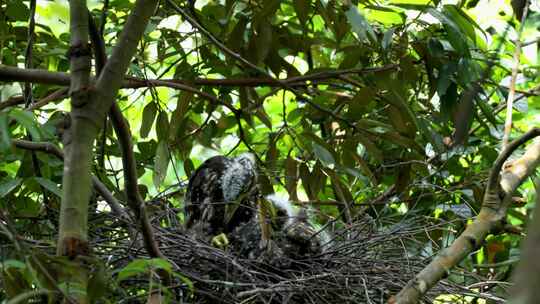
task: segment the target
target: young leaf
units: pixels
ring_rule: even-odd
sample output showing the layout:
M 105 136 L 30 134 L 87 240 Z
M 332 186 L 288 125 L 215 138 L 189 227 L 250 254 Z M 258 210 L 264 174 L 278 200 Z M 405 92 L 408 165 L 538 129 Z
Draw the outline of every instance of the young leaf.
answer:
M 157 190 L 166 177 L 169 160 L 169 153 L 167 143 L 164 141 L 160 141 L 158 144 L 154 161 L 153 182 Z

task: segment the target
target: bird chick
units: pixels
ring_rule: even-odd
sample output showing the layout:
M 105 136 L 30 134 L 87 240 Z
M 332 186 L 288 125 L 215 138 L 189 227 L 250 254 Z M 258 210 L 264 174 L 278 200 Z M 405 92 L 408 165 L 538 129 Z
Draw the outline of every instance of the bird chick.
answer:
M 295 208 L 287 198 L 274 194 L 266 196 L 266 199 L 272 203 L 276 209 L 273 224 L 274 229 L 281 232 L 284 236 L 286 241 L 283 245 L 285 253 L 294 258 L 300 258 L 308 255 L 319 254 L 323 252 L 330 242 L 330 237 L 327 231 L 319 229 L 318 225 L 311 220 L 306 208 Z

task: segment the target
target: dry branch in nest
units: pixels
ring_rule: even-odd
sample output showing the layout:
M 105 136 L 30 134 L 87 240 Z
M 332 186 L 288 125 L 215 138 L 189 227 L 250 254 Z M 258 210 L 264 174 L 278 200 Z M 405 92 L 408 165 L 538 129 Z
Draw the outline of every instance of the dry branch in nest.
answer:
M 373 220 L 362 219 L 349 226 L 332 231 L 333 238 L 330 245 L 325 247 L 324 252 L 291 258 L 288 254 L 262 250 L 258 245 L 260 228 L 255 219 L 229 235 L 230 244 L 223 250 L 198 240 L 176 228 L 163 228 L 158 222 L 164 223 L 155 217 L 154 226 L 161 252 L 174 264 L 174 270 L 193 283 L 193 289 L 179 281 L 171 288 L 174 300 L 185 303 L 384 303 L 404 286 L 409 278 L 419 271 L 427 264 L 429 256 L 420 257 L 424 243 L 416 240 L 418 235 L 427 233 L 433 229 L 441 229 L 443 225 L 426 228 L 424 223 L 395 224 L 388 228 L 377 231 Z M 422 298 L 425 302 L 432 303 L 436 294 L 462 294 L 475 295 L 474 291 L 468 290 L 450 282 L 444 281 Z M 119 265 L 111 265 L 116 269 L 126 263 L 126 252 L 115 251 L 108 254 L 109 261 L 118 261 Z M 139 248 L 126 248 L 128 256 L 132 258 L 145 258 L 145 251 Z M 172 210 L 161 213 L 161 218 L 175 218 L 176 214 Z M 126 289 L 132 284 L 140 289 L 140 281 L 124 282 Z M 274 246 L 283 247 L 277 232 Z M 468 274 L 475 283 L 483 280 Z M 483 295 L 475 294 L 480 297 L 490 297 L 487 293 Z M 117 254 L 122 256 L 110 257 Z M 245 235 L 248 230 L 250 235 Z

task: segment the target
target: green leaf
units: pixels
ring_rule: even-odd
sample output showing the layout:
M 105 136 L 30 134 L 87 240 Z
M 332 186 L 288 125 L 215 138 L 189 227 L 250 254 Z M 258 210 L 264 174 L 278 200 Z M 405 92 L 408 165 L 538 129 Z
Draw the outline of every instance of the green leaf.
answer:
M 56 195 L 61 198 L 62 196 L 62 191 L 58 186 L 57 184 L 52 181 L 51 180 L 40 177 L 34 177 L 35 180 L 42 186 Z
M 257 31 L 254 37 L 255 48 L 257 61 L 260 62 L 264 61 L 268 55 L 271 47 L 272 41 L 272 27 L 270 22 L 259 22 L 259 26 L 257 27 Z
M 377 40 L 376 36 L 371 26 L 364 16 L 359 10 L 356 6 L 351 5 L 349 9 L 345 13 L 347 17 L 348 22 L 350 23 L 353 30 L 358 36 L 361 42 L 365 42 L 368 38 L 372 42 L 376 42 Z
M 191 159 L 189 159 L 189 158 L 185 160 L 183 165 L 184 167 L 184 171 L 187 177 L 190 177 L 195 169 L 194 165 Z
M 26 264 L 19 260 L 7 259 L 1 263 L 1 265 L 3 269 L 12 268 L 24 269 L 26 268 Z
M 470 41 L 476 42 L 476 33 L 474 29 L 475 27 L 482 31 L 481 27 L 461 9 L 455 5 L 444 5 L 443 11 L 446 16 L 451 19 L 454 23 L 458 25 L 461 31 L 462 32 L 472 40 Z
M 7 113 L 3 112 L 0 112 L 0 152 L 4 152 L 9 150 L 11 147 L 11 138 L 9 132 L 8 121 L 8 117 Z
M 168 149 L 167 142 L 161 140 L 158 144 L 154 161 L 153 181 L 155 188 L 159 189 L 161 184 L 164 180 L 166 176 L 169 160 L 169 153 Z
M 291 124 L 295 124 L 303 117 L 304 113 L 304 108 L 295 108 L 294 110 L 290 111 L 287 115 L 287 122 Z
M 108 275 L 106 271 L 105 267 L 102 263 L 96 262 L 98 263 L 93 263 L 92 271 L 91 271 L 88 282 L 88 295 L 90 303 L 96 303 L 98 299 L 103 298 L 108 290 Z
M 1 275 L 3 286 L 2 290 L 7 296 L 7 297 L 12 299 L 16 298 L 27 291 L 31 290 L 31 286 L 28 281 L 28 278 L 24 275 L 27 273 L 25 264 L 21 262 L 13 260 L 9 260 L 9 262 L 16 262 L 20 265 L 15 266 L 3 265 Z
M 17 108 L 13 108 L 9 113 L 9 116 L 14 119 L 27 129 L 26 130 L 31 134 L 33 140 L 37 141 L 41 140 L 41 132 L 32 112 L 22 110 Z
M 335 160 L 331 152 L 330 152 L 324 147 L 314 142 L 312 144 L 313 151 L 318 159 L 327 167 L 328 167 L 335 164 Z
M 152 102 L 145 106 L 143 110 L 141 127 L 140 128 L 140 137 L 145 139 L 148 135 L 152 127 L 157 112 L 157 108 L 156 103 Z
M 192 102 L 193 98 L 193 93 L 187 92 L 182 92 L 178 97 L 177 104 L 175 109 L 172 114 L 169 126 L 169 139 L 172 141 L 176 139 L 178 135 L 177 135 L 179 127 L 182 125 L 185 116 L 188 110 L 190 102 Z M 180 130 L 181 132 L 184 130 Z
M 148 274 L 151 270 L 162 269 L 170 273 L 172 269 L 171 265 L 167 260 L 156 258 L 151 259 L 137 259 L 131 262 L 121 270 L 118 274 L 118 278 L 117 278 L 119 282 L 128 278 L 131 277 L 142 274 Z
M 423 9 L 433 1 L 429 0 L 391 0 L 389 4 L 397 6 L 404 6 L 408 5 L 416 7 L 418 9 Z
M 237 51 L 242 48 L 242 47 L 245 43 L 244 37 L 244 33 L 249 20 L 248 18 L 241 18 L 237 23 L 229 35 L 229 36 L 226 42 L 228 47 L 232 49 L 233 50 Z
M 286 187 L 287 191 L 289 194 L 290 199 L 294 201 L 298 200 L 297 192 L 298 176 L 298 165 L 295 159 L 293 158 L 289 155 L 286 160 L 285 169 L 286 174 L 285 178 L 286 182 Z
M 434 38 L 430 38 L 428 41 L 427 45 L 427 49 L 430 55 L 436 58 L 440 58 L 444 56 L 444 48 L 442 44 L 439 40 Z
M 444 95 L 440 95 L 440 111 L 443 116 L 447 119 L 451 117 L 456 105 L 457 105 L 459 95 L 458 94 L 457 88 L 458 88 L 456 83 L 452 81 L 449 85 L 445 91 Z
M 29 17 L 30 13 L 29 8 L 20 0 L 11 0 L 7 2 L 7 7 L 5 13 L 9 18 L 10 19 L 14 21 L 27 21 Z
M 388 7 L 372 5 L 369 5 L 366 7 L 370 10 L 366 14 L 369 21 L 374 22 L 388 26 L 395 25 L 402 25 L 406 21 L 406 17 L 405 13 L 392 9 Z
M 453 28 L 456 32 L 460 32 L 460 28 L 459 27 L 454 21 L 444 14 L 434 8 L 430 7 L 426 11 L 441 22 L 441 23 L 449 26 Z
M 437 92 L 439 96 L 441 96 L 445 95 L 448 88 L 452 82 L 452 78 L 454 74 L 456 71 L 456 66 L 453 62 L 449 62 L 448 64 L 443 65 L 439 72 L 439 75 L 437 81 Z
M 156 126 L 156 130 L 157 136 L 159 141 L 165 141 L 168 139 L 169 123 L 168 117 L 166 112 L 161 110 L 157 118 Z
M 452 27 L 445 25 L 445 27 L 447 34 L 448 40 L 452 46 L 456 51 L 456 52 L 464 57 L 470 57 L 470 55 L 469 48 L 465 39 L 464 38 L 463 34 L 459 31 L 457 31 Z
M 23 179 L 21 178 L 16 178 L 7 181 L 0 184 L 0 198 L 2 198 L 9 194 L 14 190 L 21 184 Z
M 121 281 L 126 279 L 140 274 L 144 274 L 146 273 L 148 268 L 147 267 L 148 263 L 147 260 L 139 259 L 138 259 L 131 262 L 118 273 L 118 281 Z
M 389 30 L 385 32 L 383 37 L 382 44 L 382 49 L 386 51 L 389 50 L 390 46 L 392 42 L 392 38 L 394 33 L 394 28 L 390 28 Z

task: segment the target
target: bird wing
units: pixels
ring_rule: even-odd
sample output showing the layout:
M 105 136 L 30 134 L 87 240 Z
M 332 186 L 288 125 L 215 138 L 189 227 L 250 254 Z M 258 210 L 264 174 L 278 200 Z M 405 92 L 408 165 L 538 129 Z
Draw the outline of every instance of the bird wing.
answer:
M 224 208 L 223 203 L 223 193 L 220 182 L 223 173 L 230 164 L 230 160 L 222 156 L 216 156 L 207 160 L 200 166 L 195 171 L 192 175 L 189 181 L 185 199 L 185 204 L 186 228 L 190 228 L 198 221 L 206 221 L 214 223 L 219 220 L 215 218 L 220 216 L 219 222 L 223 221 Z M 203 214 L 205 215 L 203 219 Z

